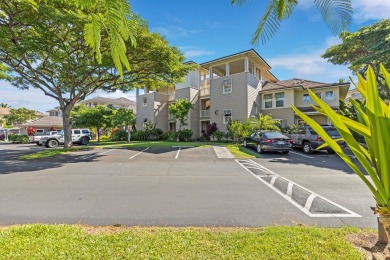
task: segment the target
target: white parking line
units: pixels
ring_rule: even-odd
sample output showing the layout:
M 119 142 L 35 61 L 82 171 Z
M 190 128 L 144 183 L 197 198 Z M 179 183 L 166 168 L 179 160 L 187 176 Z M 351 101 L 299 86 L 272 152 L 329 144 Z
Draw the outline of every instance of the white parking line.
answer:
M 149 147 L 147 147 L 147 148 L 136 154 L 129 158 L 130 159 L 132 159 L 140 154 L 145 151 L 149 149 Z
M 315 157 L 313 157 L 301 154 L 296 152 L 290 151 L 290 153 L 297 154 L 298 155 L 312 159 Z
M 115 149 L 110 149 L 110 150 L 96 154 L 94 154 L 90 156 L 85 157 L 81 157 L 81 159 L 85 159 L 99 155 L 107 153 L 112 151 Z
M 176 155 L 175 159 L 177 159 L 179 155 L 181 148 L 179 148 Z

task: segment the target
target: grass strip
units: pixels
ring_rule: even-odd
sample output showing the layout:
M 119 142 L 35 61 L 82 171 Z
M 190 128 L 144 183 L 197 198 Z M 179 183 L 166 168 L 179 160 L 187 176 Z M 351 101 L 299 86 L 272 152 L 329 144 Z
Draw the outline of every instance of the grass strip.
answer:
M 47 149 L 34 153 L 23 155 L 19 156 L 18 158 L 22 160 L 29 160 L 46 158 L 60 155 L 72 152 L 89 149 L 90 148 L 82 147 L 75 147 L 71 148 L 61 148 L 51 149 Z
M 350 259 L 364 259 L 363 255 L 346 240 L 346 235 L 352 233 L 363 232 L 356 228 L 322 228 L 302 226 L 277 226 L 261 228 L 197 228 L 133 227 L 127 228 L 103 227 L 99 228 L 64 225 L 51 225 L 36 224 L 8 227 L 0 229 L 0 259 L 7 259 Z
M 240 144 L 225 144 L 228 150 L 237 158 L 243 159 L 256 158 L 261 158 L 261 156 L 253 150 L 244 147 Z

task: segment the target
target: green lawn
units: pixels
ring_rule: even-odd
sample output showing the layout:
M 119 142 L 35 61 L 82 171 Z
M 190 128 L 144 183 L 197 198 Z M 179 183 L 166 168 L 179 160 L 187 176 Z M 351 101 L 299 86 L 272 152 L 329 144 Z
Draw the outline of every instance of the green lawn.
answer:
M 19 159 L 24 160 L 40 159 L 50 157 L 64 154 L 77 151 L 89 149 L 91 148 L 87 147 L 83 146 L 83 147 L 63 148 L 47 149 L 34 153 L 19 156 Z
M 49 225 L 36 224 L 0 228 L 0 259 L 7 259 L 349 259 L 363 259 L 363 255 L 348 242 L 345 237 L 349 233 L 360 233 L 360 229 L 350 228 L 342 228 L 290 227 L 243 228 L 174 228 L 152 227 L 144 228 L 138 227 L 126 228 L 106 227 L 98 228 L 62 225 Z
M 26 160 L 36 159 L 40 159 L 55 156 L 85 149 L 102 148 L 144 148 L 148 147 L 153 148 L 163 147 L 182 146 L 192 146 L 196 147 L 205 146 L 218 145 L 227 147 L 232 154 L 237 158 L 252 158 L 261 157 L 255 151 L 244 147 L 240 144 L 227 143 L 209 142 L 182 142 L 160 141 L 133 141 L 129 143 L 122 141 L 101 141 L 103 142 L 92 141 L 88 147 L 83 146 L 66 149 L 62 148 L 51 149 L 47 149 L 34 153 L 20 156 L 19 159 Z

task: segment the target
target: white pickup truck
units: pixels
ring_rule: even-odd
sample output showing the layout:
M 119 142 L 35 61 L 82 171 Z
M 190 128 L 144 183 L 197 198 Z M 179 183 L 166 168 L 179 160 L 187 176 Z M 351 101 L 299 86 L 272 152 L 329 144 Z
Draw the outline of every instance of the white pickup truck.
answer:
M 55 135 L 58 135 L 59 133 L 59 131 L 49 131 L 47 132 L 43 135 L 37 135 L 29 136 L 29 142 L 32 143 L 36 143 L 38 145 L 42 145 L 42 143 L 40 143 L 40 141 L 43 137 L 47 137 Z

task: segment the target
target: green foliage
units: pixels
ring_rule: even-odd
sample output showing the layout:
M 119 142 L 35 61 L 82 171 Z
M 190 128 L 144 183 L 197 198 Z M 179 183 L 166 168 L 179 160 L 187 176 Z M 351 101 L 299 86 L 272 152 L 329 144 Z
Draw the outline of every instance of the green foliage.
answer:
M 31 120 L 36 118 L 36 111 L 27 109 L 25 108 L 21 108 L 17 109 L 11 108 L 10 111 L 9 115 L 5 117 L 7 121 L 8 124 L 12 125 L 25 123 L 26 121 Z
M 123 130 L 116 130 L 118 131 L 113 131 L 110 138 L 108 139 L 111 141 L 122 141 L 127 140 L 127 132 Z M 133 135 L 132 138 L 134 139 Z M 99 139 L 102 140 L 103 142 L 103 139 Z
M 253 124 L 254 129 L 263 130 L 269 130 L 280 131 L 280 121 L 273 119 L 272 116 L 268 115 L 263 115 L 260 113 L 259 112 L 259 117 L 253 117 L 250 119 L 252 124 Z
M 190 110 L 193 109 L 193 104 L 189 101 L 185 99 L 179 99 L 175 102 L 177 103 L 171 104 L 169 106 L 169 111 L 172 115 L 174 119 L 179 121 L 179 132 L 182 128 L 182 127 L 187 125 L 186 121 L 187 121 Z
M 185 129 L 181 130 L 177 132 L 177 136 L 179 139 L 179 141 L 190 141 L 193 134 L 193 131 L 189 129 Z
M 123 228 L 107 227 L 88 227 L 64 225 L 50 225 L 37 224 L 33 225 L 19 225 L 0 229 L 0 259 L 56 259 L 60 258 L 67 259 L 181 259 L 262 259 L 364 259 L 364 255 L 350 243 L 346 239 L 348 234 L 358 235 L 362 233 L 358 228 L 320 228 L 312 226 L 274 226 L 262 228 L 204 228 L 183 227 L 179 228 L 152 227 Z
M 169 131 L 165 133 L 162 136 L 162 140 L 171 141 L 176 141 L 177 139 L 177 133 L 172 131 Z
M 71 152 L 83 150 L 87 150 L 90 148 L 80 147 L 72 147 L 74 148 L 70 148 L 62 149 L 64 148 L 50 149 L 46 149 L 35 153 L 23 155 L 19 156 L 18 158 L 22 160 L 26 160 L 41 159 L 56 156 L 69 153 Z
M 298 4 L 298 0 L 269 0 L 265 11 L 259 22 L 256 30 L 252 37 L 251 44 L 256 46 L 260 38 L 264 45 L 278 30 L 281 22 L 287 19 L 292 13 L 294 9 Z M 320 12 L 324 21 L 332 33 L 338 34 L 346 29 L 349 25 L 352 19 L 352 9 L 351 0 L 315 0 L 314 2 L 317 8 Z M 243 4 L 247 0 L 232 0 L 232 4 Z
M 127 1 L 121 0 L 112 1 L 108 0 L 78 0 L 87 3 L 80 7 L 73 1 L 42 1 L 22 0 L 8 2 L 3 0 L 0 4 L 0 65 L 5 67 L 3 71 L 0 66 L 0 71 L 7 74 L 6 80 L 15 86 L 22 89 L 35 88 L 42 90 L 45 94 L 57 100 L 64 116 L 65 147 L 71 146 L 70 135 L 70 112 L 76 103 L 100 89 L 111 92 L 118 90 L 129 91 L 135 88 L 146 86 L 154 89 L 181 81 L 184 76 L 196 66 L 183 63 L 186 57 L 176 48 L 169 46 L 167 41 L 159 34 L 149 32 L 146 23 L 136 16 L 130 16 L 134 26 L 123 28 L 123 17 L 119 15 L 127 12 Z M 100 44 L 97 48 L 96 36 L 99 30 L 94 24 L 92 29 L 85 32 L 85 26 L 91 23 L 93 18 L 96 24 L 97 16 L 100 20 L 101 25 L 108 24 L 101 27 Z M 112 58 L 117 54 L 122 64 L 130 61 L 131 70 L 127 70 L 121 75 L 119 68 L 118 58 Z M 137 49 L 132 46 L 133 42 L 132 35 L 137 35 Z M 93 32 L 94 36 L 86 42 L 84 37 Z M 129 29 L 132 31 L 131 35 L 124 32 Z M 120 52 L 126 49 L 126 57 Z M 117 23 L 116 28 L 110 26 Z M 100 48 L 100 55 L 96 52 Z M 118 34 L 112 37 L 111 33 Z M 93 41 L 95 45 L 91 48 Z
M 0 107 L 3 108 L 10 108 L 10 106 L 8 104 L 4 103 L 0 103 Z
M 160 140 L 166 140 L 166 137 L 161 129 L 157 128 L 152 128 L 145 130 L 141 130 L 133 131 L 131 135 L 132 136 L 132 140 L 137 141 L 141 141 Z
M 280 130 L 282 131 L 280 132 L 284 133 L 288 133 L 297 132 L 298 128 L 298 125 L 297 125 L 293 124 L 295 125 L 289 126 L 288 125 Z
M 217 130 L 213 133 L 213 137 L 214 137 L 216 138 L 219 143 L 225 135 L 224 132 Z
M 369 65 L 373 67 L 380 92 L 381 98 L 390 99 L 390 91 L 386 86 L 383 76 L 379 72 L 381 63 L 388 70 L 390 70 L 390 19 L 385 19 L 372 25 L 363 27 L 353 33 L 351 32 L 344 32 L 339 36 L 343 43 L 331 46 L 321 57 L 334 64 L 349 65 L 349 68 L 353 71 L 364 75 Z
M 360 163 L 369 176 L 369 178 L 363 173 L 359 166 L 354 163 L 350 157 L 346 155 L 340 146 L 324 131 L 320 125 L 293 106 L 294 111 L 319 134 L 324 141 L 332 148 L 363 181 L 372 192 L 376 201 L 379 214 L 390 214 L 390 162 L 389 158 L 390 152 L 390 105 L 386 104 L 379 96 L 376 83 L 377 78 L 372 68 L 370 66 L 367 71 L 366 80 L 358 74 L 359 82 L 357 88 L 366 101 L 365 105 L 360 104 L 352 99 L 351 102 L 357 114 L 357 121 L 351 119 L 337 113 L 324 102 L 316 96 L 313 92 L 309 91 L 311 98 L 316 102 L 319 107 L 315 107 L 316 110 L 324 114 L 329 118 Z M 356 132 L 364 136 L 367 145 L 367 149 L 362 146 L 354 137 L 352 132 Z M 390 75 L 382 65 L 381 68 L 381 73 L 387 85 L 390 89 Z
M 240 142 L 253 131 L 253 124 L 251 120 L 247 119 L 245 119 L 247 120 L 243 123 L 239 121 L 233 120 L 229 122 L 228 127 L 229 137 L 231 137 L 232 141 L 235 142 Z
M 20 135 L 10 134 L 8 135 L 8 139 L 10 142 L 19 143 L 27 143 L 29 142 L 29 138 L 28 135 Z

